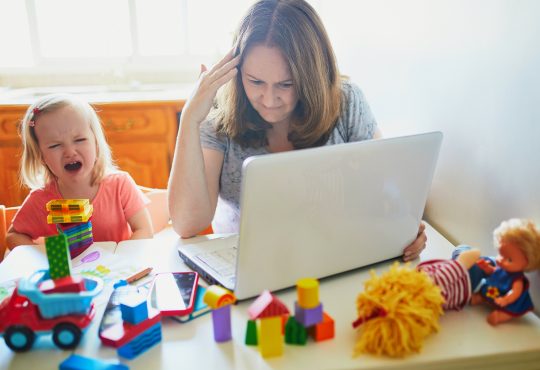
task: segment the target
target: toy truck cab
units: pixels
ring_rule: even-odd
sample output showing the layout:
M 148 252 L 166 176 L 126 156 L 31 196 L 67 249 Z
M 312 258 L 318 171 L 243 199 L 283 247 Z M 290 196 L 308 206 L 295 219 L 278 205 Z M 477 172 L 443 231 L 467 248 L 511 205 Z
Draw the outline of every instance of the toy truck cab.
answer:
M 78 294 L 70 293 L 62 293 L 46 294 L 38 290 L 38 283 L 49 275 L 41 271 L 42 275 L 37 280 L 34 276 L 28 279 L 22 279 L 10 297 L 3 300 L 0 304 L 0 334 L 4 339 L 8 347 L 14 351 L 19 352 L 30 350 L 37 336 L 52 333 L 53 343 L 63 349 L 70 349 L 76 347 L 80 341 L 84 329 L 88 327 L 95 314 L 95 308 L 91 300 L 102 288 L 102 281 L 90 280 L 86 284 L 89 290 Z

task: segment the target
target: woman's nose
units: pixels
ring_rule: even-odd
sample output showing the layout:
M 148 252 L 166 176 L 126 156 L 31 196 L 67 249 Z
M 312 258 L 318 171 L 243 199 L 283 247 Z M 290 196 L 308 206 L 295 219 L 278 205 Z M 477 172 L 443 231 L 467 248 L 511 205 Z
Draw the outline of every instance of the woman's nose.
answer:
M 274 107 L 277 96 L 273 89 L 270 86 L 263 91 L 262 96 L 262 104 L 266 107 L 270 108 Z

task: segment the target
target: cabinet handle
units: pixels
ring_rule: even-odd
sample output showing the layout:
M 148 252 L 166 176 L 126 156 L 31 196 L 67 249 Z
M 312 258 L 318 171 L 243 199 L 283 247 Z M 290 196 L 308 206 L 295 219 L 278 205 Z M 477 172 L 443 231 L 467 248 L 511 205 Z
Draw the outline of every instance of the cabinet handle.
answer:
M 129 118 L 124 124 L 115 124 L 113 120 L 109 119 L 110 120 L 105 121 L 104 125 L 106 130 L 118 132 L 126 131 L 131 129 L 135 125 L 135 121 L 133 119 Z

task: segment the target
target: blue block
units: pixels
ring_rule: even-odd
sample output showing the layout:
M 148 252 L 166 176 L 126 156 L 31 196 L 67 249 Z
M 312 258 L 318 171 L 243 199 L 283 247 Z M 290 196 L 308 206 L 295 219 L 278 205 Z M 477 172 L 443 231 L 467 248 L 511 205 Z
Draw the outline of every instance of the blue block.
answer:
M 134 338 L 129 342 L 118 348 L 117 353 L 121 356 L 128 359 L 132 359 L 144 352 L 150 348 L 155 344 L 161 341 L 162 336 L 161 331 L 161 322 L 159 322 L 149 328 L 145 331 Z
M 114 364 L 95 359 L 73 354 L 62 362 L 59 366 L 59 370 L 129 370 L 129 367 L 123 364 Z
M 322 303 L 317 306 L 313 308 L 307 309 L 300 307 L 296 301 L 295 304 L 295 319 L 306 328 L 314 325 L 319 323 L 323 321 L 323 308 Z
M 123 321 L 136 325 L 145 320 L 148 319 L 148 309 L 147 302 L 146 298 L 142 295 L 138 294 L 132 294 L 122 298 L 120 302 L 120 307 Z

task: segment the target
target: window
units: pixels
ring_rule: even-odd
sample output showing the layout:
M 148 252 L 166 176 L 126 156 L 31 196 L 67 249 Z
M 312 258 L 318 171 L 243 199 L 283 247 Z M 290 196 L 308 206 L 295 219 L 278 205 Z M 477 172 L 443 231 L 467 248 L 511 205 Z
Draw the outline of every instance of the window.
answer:
M 103 77 L 108 74 L 113 79 L 121 79 L 131 74 L 138 76 L 150 73 L 153 79 L 162 71 L 167 71 L 170 79 L 170 71 L 192 71 L 198 69 L 201 62 L 210 64 L 230 48 L 234 30 L 238 21 L 254 0 L 237 0 L 233 2 L 217 0 L 0 0 L 0 84 L 7 76 L 56 74 L 55 78 L 60 79 L 63 74 L 85 75 Z

